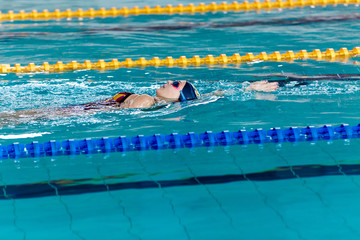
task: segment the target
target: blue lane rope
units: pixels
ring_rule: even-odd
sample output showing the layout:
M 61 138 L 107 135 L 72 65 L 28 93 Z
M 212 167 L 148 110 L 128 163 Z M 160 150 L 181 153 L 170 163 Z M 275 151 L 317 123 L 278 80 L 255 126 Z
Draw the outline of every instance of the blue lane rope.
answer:
M 34 157 L 64 155 L 89 154 L 98 153 L 136 151 L 165 149 L 188 148 L 213 146 L 239 145 L 273 143 L 327 140 L 360 138 L 360 123 L 356 126 L 350 126 L 347 124 L 343 124 L 338 127 L 334 127 L 330 125 L 325 125 L 322 127 L 309 126 L 304 128 L 292 127 L 288 129 L 273 128 L 269 130 L 264 130 L 260 128 L 252 131 L 240 130 L 236 132 L 223 131 L 218 133 L 214 133 L 210 131 L 198 134 L 191 132 L 184 135 L 173 133 L 169 135 L 156 134 L 151 136 L 147 136 L 139 135 L 135 137 L 130 137 L 122 136 L 115 138 L 104 137 L 99 139 L 94 139 L 88 138 L 81 140 L 75 140 L 71 139 L 63 141 L 57 141 L 53 140 L 43 143 L 38 143 L 36 140 L 29 144 L 14 143 L 10 145 L 0 145 L 0 159 L 27 157 Z

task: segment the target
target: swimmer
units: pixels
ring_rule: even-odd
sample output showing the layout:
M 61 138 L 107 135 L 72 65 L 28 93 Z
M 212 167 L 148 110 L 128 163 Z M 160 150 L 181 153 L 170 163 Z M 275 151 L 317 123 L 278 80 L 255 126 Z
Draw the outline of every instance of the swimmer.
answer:
M 145 94 L 140 95 L 138 94 L 127 92 L 120 92 L 113 96 L 112 98 L 101 101 L 85 104 L 81 106 L 84 106 L 84 110 L 103 108 L 103 106 L 110 106 L 120 108 L 147 108 L 152 106 L 160 102 L 182 102 L 186 101 L 193 100 L 200 98 L 200 94 L 193 84 L 187 81 L 166 81 L 168 82 L 156 90 L 156 95 L 155 97 Z M 276 91 L 278 88 L 278 82 L 257 81 L 250 84 L 246 89 L 248 91 L 258 91 L 267 92 Z M 219 91 L 218 91 L 211 94 L 219 95 Z
M 176 102 L 183 102 L 200 98 L 200 95 L 194 85 L 187 81 L 166 81 L 168 82 L 156 90 L 156 96 L 152 96 L 145 94 L 139 94 L 128 92 L 120 92 L 108 99 L 101 100 L 94 102 L 69 106 L 61 108 L 44 108 L 30 109 L 11 112 L 0 113 L 0 126 L 12 123 L 17 120 L 23 120 L 22 122 L 30 120 L 47 118 L 57 116 L 69 116 L 80 115 L 86 113 L 91 113 L 113 109 L 126 108 L 148 108 L 153 106 L 156 104 Z M 278 82 L 257 81 L 250 84 L 245 90 L 248 91 L 255 91 L 270 92 L 278 90 Z M 222 95 L 221 89 L 209 94 L 218 95 Z

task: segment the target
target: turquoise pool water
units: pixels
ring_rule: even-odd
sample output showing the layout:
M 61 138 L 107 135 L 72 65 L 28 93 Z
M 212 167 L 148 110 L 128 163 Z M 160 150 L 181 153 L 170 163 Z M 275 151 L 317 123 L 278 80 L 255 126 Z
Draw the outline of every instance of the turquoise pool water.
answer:
M 1 159 L 0 166 L 1 201 L 0 239 L 240 239 L 358 239 L 360 184 L 358 139 L 344 141 L 275 144 L 118 153 L 14 159 Z M 360 91 L 358 58 L 346 62 L 296 61 L 292 63 L 278 62 L 258 62 L 236 66 L 171 68 L 135 68 L 104 71 L 84 71 L 50 74 L 1 74 L 0 79 L 0 113 L 37 108 L 47 111 L 52 108 L 84 103 L 106 98 L 121 90 L 151 94 L 168 80 L 191 80 L 203 94 L 220 89 L 224 90 L 224 97 L 205 96 L 200 100 L 184 104 L 177 103 L 152 111 L 128 109 L 63 117 L 46 114 L 40 118 L 1 119 L 0 144 L 37 141 L 126 136 L 196 132 L 282 127 L 348 123 L 353 126 L 359 123 L 359 109 Z M 189 15 L 157 16 L 133 16 L 102 19 L 66 20 L 39 22 L 3 22 L 0 26 L 0 63 L 48 63 L 119 58 L 160 57 L 199 56 L 267 51 L 309 50 L 360 46 L 358 33 L 360 26 L 357 6 L 330 6 L 267 12 L 229 13 L 212 13 Z M 37 0 L 31 4 L 27 1 L 1 1 L 3 13 L 9 10 L 55 9 L 123 6 L 189 3 L 192 1 L 121 2 L 106 1 L 71 1 L 53 2 Z M 275 93 L 257 93 L 243 91 L 249 82 L 263 79 L 285 81 L 286 77 L 272 77 L 268 74 L 320 75 L 327 74 L 355 74 L 352 79 L 311 81 L 307 85 L 297 86 L 295 81 L 288 82 Z

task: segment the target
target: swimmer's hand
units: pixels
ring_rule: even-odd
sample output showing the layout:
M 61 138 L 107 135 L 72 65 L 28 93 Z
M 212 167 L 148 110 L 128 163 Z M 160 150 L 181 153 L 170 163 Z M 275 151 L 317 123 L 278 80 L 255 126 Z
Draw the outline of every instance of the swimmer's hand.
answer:
M 200 95 L 204 97 L 209 96 L 218 96 L 220 97 L 225 95 L 226 91 L 226 90 L 219 89 L 212 92 L 208 93 L 201 94 L 203 95 Z
M 268 92 L 272 92 L 277 90 L 279 86 L 278 83 L 279 82 L 273 82 L 269 83 L 269 82 L 265 80 L 266 81 L 260 81 L 251 83 L 246 89 L 246 91 L 255 91 Z
M 212 91 L 212 95 L 219 96 L 224 96 L 225 94 L 225 90 L 219 89 L 217 90 L 213 92 Z

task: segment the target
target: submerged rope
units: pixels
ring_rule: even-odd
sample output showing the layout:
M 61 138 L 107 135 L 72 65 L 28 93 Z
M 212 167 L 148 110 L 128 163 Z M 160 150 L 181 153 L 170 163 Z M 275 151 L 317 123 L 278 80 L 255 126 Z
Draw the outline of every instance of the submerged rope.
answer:
M 75 11 L 68 9 L 64 11 L 57 9 L 52 12 L 45 10 L 41 12 L 34 10 L 30 12 L 20 11 L 15 14 L 13 10 L 6 13 L 0 13 L 0 21 L 32 20 L 44 20 L 68 18 L 86 18 L 126 16 L 132 15 L 169 14 L 199 13 L 223 11 L 228 12 L 253 11 L 292 8 L 310 6 L 321 6 L 342 4 L 346 5 L 353 4 L 360 4 L 360 0 L 285 0 L 287 1 L 279 0 L 274 1 L 268 0 L 261 2 L 257 0 L 250 3 L 246 1 L 239 3 L 235 1 L 231 3 L 224 2 L 220 3 L 214 3 L 207 4 L 201 3 L 197 5 L 191 4 L 185 6 L 181 4 L 177 6 L 168 5 L 164 7 L 159 6 L 151 7 L 147 6 L 140 8 L 136 6 L 130 9 L 126 7 L 119 9 L 114 7 L 110 9 L 101 8 L 97 11 L 92 8 L 88 10 L 79 9 Z
M 198 134 L 192 132 L 182 135 L 175 133 L 168 135 L 156 134 L 152 136 L 147 136 L 139 135 L 135 137 L 129 137 L 123 136 L 115 138 L 104 137 L 100 139 L 93 139 L 89 138 L 81 140 L 75 140 L 71 139 L 62 141 L 57 141 L 53 140 L 43 143 L 33 142 L 29 144 L 16 143 L 4 146 L 0 145 L 0 158 L 40 157 L 43 156 L 68 155 L 102 153 L 118 151 L 118 152 L 169 149 L 204 147 L 209 147 L 229 145 L 241 145 L 306 141 L 310 141 L 343 139 L 360 138 L 360 124 L 352 127 L 346 124 L 337 127 L 333 127 L 329 124 L 319 128 L 311 126 L 303 128 L 292 127 L 288 129 L 273 128 L 268 130 L 257 129 L 253 131 L 242 130 L 235 132 L 223 131 L 219 133 L 214 133 L 210 131 Z
M 119 61 L 117 58 L 107 62 L 101 59 L 94 63 L 88 60 L 81 63 L 74 61 L 67 63 L 60 61 L 52 65 L 45 61 L 42 65 L 36 65 L 32 62 L 26 66 L 22 66 L 19 64 L 15 64 L 12 66 L 9 64 L 0 64 L 0 73 L 20 73 L 43 72 L 61 72 L 81 70 L 99 70 L 125 68 L 138 67 L 153 67 L 164 66 L 171 67 L 176 66 L 180 67 L 191 66 L 197 66 L 204 65 L 208 66 L 236 64 L 246 63 L 260 61 L 288 61 L 312 59 L 317 60 L 333 61 L 337 60 L 342 61 L 347 61 L 348 59 L 360 56 L 360 47 L 354 47 L 352 51 L 342 47 L 338 52 L 331 48 L 321 52 L 318 48 L 308 53 L 305 49 L 298 52 L 294 52 L 290 50 L 281 54 L 278 50 L 269 55 L 265 52 L 261 52 L 258 56 L 252 53 L 248 53 L 242 56 L 238 52 L 229 57 L 225 54 L 222 54 L 216 57 L 209 55 L 203 58 L 196 55 L 190 58 L 183 56 L 177 59 L 170 56 L 164 59 L 155 57 L 149 61 L 142 57 L 134 61 L 130 58 L 126 58 L 125 61 Z

